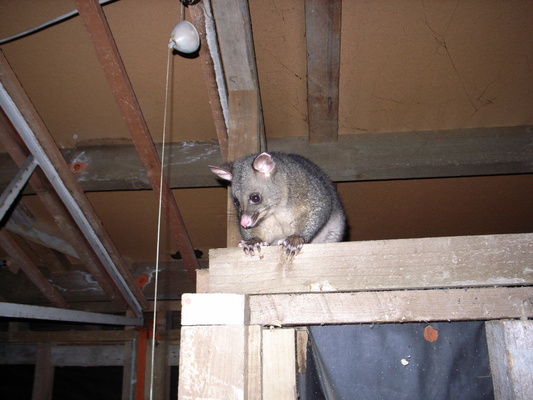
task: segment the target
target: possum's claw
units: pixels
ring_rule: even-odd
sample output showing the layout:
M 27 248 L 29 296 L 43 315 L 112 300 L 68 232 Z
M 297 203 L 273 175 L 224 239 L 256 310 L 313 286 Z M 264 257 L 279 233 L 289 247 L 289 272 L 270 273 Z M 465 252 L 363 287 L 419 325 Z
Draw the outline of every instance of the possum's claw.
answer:
M 285 239 L 278 241 L 278 245 L 281 245 L 288 257 L 293 257 L 297 255 L 301 250 L 304 244 L 304 239 L 299 236 L 290 236 Z
M 240 247 L 242 247 L 245 254 L 248 255 L 254 256 L 256 251 L 257 251 L 258 255 L 261 251 L 261 246 L 268 246 L 268 243 L 260 240 L 258 239 L 252 239 L 247 241 L 243 240 L 237 245 Z

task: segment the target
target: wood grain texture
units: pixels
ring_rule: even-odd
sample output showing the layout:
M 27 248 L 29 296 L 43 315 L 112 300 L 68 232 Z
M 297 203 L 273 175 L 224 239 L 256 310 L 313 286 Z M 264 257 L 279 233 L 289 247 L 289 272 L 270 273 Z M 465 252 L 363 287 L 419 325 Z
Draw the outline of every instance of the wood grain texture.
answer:
M 289 260 L 278 246 L 263 248 L 260 256 L 247 256 L 238 248 L 215 249 L 210 251 L 210 292 L 248 293 L 274 293 L 412 289 L 472 287 L 503 285 L 533 285 L 533 234 L 512 234 L 508 235 L 493 235 L 408 239 L 320 244 L 306 244 L 299 255 Z
M 509 318 L 533 318 L 533 291 L 531 287 L 522 288 L 500 288 L 433 290 L 423 290 L 338 293 L 322 293 L 259 295 L 250 296 L 250 323 L 255 324 L 281 326 L 296 325 L 331 324 L 381 323 L 396 322 L 447 321 L 466 320 L 485 320 Z
M 533 169 L 531 162 L 533 155 L 533 130 L 531 126 L 518 126 L 514 127 L 476 128 L 439 131 L 399 132 L 340 135 L 336 143 L 324 143 L 318 146 L 309 143 L 307 137 L 268 138 L 269 151 L 282 151 L 300 154 L 310 159 L 322 168 L 334 182 L 354 181 L 472 176 L 531 173 Z M 121 190 L 137 190 L 151 188 L 133 144 L 105 144 L 81 145 L 74 149 L 64 149 L 63 154 L 68 164 L 85 163 L 85 169 L 76 171 L 76 178 L 84 191 Z M 214 141 L 172 143 L 168 145 L 164 163 L 169 169 L 169 183 L 172 188 L 205 187 L 221 186 L 214 174 L 209 171 L 206 165 L 219 165 L 223 162 L 218 144 Z M 18 169 L 8 155 L 0 153 L 0 187 L 4 189 Z
M 263 399 L 296 399 L 296 363 L 295 358 L 296 354 L 295 343 L 295 329 L 268 329 L 263 331 L 263 345 L 262 349 L 263 365 L 263 376 L 262 380 L 263 384 Z
M 247 327 L 242 325 L 230 325 L 226 326 L 186 326 L 182 328 L 181 338 L 178 398 L 179 400 L 224 399 L 244 400 L 246 391 L 245 362 L 246 358 L 245 345 Z
M 496 400 L 504 399 L 525 400 L 533 398 L 533 321 L 523 321 L 491 321 L 486 323 L 487 340 L 493 381 Z
M 341 32 L 341 14 L 342 4 L 341 0 L 306 0 L 305 5 L 305 15 L 307 55 L 307 92 L 308 126 L 309 139 L 311 143 L 333 142 L 337 140 L 338 132 L 339 91 Z

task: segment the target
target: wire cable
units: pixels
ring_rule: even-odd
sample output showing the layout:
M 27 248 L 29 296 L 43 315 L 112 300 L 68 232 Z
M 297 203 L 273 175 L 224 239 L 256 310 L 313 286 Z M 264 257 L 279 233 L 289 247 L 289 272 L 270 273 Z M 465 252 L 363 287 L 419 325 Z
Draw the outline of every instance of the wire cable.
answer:
M 59 23 L 67 20 L 79 14 L 78 10 L 73 10 L 67 13 L 66 13 L 34 27 L 2 39 L 0 39 L 0 45 L 2 45 L 11 42 L 38 32 L 51 26 L 55 25 Z M 99 3 L 101 6 L 117 0 L 99 0 Z
M 158 212 L 157 235 L 156 253 L 155 270 L 153 312 L 152 339 L 151 360 L 150 389 L 150 400 L 153 400 L 154 374 L 156 337 L 157 317 L 158 282 L 160 253 L 161 233 L 162 209 L 164 173 L 165 148 L 167 125 L 167 119 L 170 89 L 169 91 L 170 70 L 172 55 L 172 49 L 169 48 L 167 55 L 167 68 L 166 73 L 165 96 L 164 108 L 163 127 L 162 149 L 161 154 L 161 168 L 159 188 L 159 207 Z

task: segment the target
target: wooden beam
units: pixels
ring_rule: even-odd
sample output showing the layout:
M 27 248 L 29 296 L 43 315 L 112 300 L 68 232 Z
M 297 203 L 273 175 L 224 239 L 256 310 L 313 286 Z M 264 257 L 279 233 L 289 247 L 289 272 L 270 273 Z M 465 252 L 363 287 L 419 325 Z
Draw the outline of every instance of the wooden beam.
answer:
M 130 341 L 135 338 L 136 330 L 99 330 L 97 331 L 73 331 L 39 332 L 35 331 L 19 332 L 0 332 L 0 342 L 5 343 L 28 343 L 51 342 L 75 344 L 104 343 L 121 343 L 125 341 Z
M 54 366 L 79 366 L 83 367 L 104 366 L 124 366 L 126 369 L 131 363 L 131 356 L 132 340 L 128 340 L 121 344 L 116 344 L 102 343 L 89 345 L 85 344 L 74 345 L 68 344 L 63 344 L 59 345 L 49 342 L 52 346 L 51 357 L 51 364 Z M 36 364 L 37 345 L 32 343 L 14 344 L 10 344 L 0 343 L 0 365 Z M 166 342 L 167 348 L 163 358 L 165 365 L 172 366 L 178 366 L 177 359 L 175 355 L 179 350 L 179 345 Z M 124 384 L 125 387 L 131 383 L 131 377 Z
M 12 102 L 11 115 L 17 117 L 14 107 L 22 118 L 18 118 L 17 122 L 20 127 L 27 129 L 25 133 L 27 137 L 32 137 L 33 141 L 27 144 L 39 149 L 40 154 L 34 154 L 37 160 L 41 159 L 46 160 L 46 165 L 40 165 L 41 168 L 46 168 L 52 179 L 65 190 L 63 194 L 69 201 L 70 209 L 78 213 L 78 221 L 86 227 L 85 235 L 88 240 L 92 239 L 92 243 L 99 246 L 100 261 L 106 260 L 106 265 L 115 275 L 120 274 L 120 280 L 112 283 L 121 287 L 121 292 L 137 314 L 141 314 L 141 309 L 147 305 L 146 300 L 140 291 L 118 251 L 84 193 L 81 189 L 73 175 L 69 170 L 62 155 L 44 123 L 21 85 L 2 52 L 0 50 L 0 76 L 6 95 L 2 97 L 7 101 L 8 96 Z
M 67 240 L 66 241 L 59 230 L 41 221 L 37 221 L 24 204 L 23 202 L 19 202 L 5 225 L 7 230 L 20 236 L 27 240 L 40 245 L 60 252 L 76 259 L 80 259 L 77 253 Z
M 261 134 L 259 131 L 259 121 L 258 94 L 255 90 L 229 91 L 229 125 L 228 158 L 232 161 L 249 154 L 259 152 L 261 148 Z M 227 209 L 227 246 L 234 246 L 240 242 L 241 238 L 236 217 L 234 202 L 230 190 L 228 190 Z
M 26 254 L 22 250 L 13 238 L 4 228 L 0 228 L 0 245 L 23 271 L 25 274 L 49 301 L 56 307 L 67 308 L 69 307 L 63 298 L 43 275 Z
M 323 168 L 334 182 L 380 180 L 478 176 L 533 173 L 533 126 L 517 126 L 516 127 L 474 128 L 443 131 L 400 132 L 341 135 L 336 143 L 325 143 L 318 146 L 310 144 L 306 137 L 269 138 L 269 150 L 297 153 L 309 158 Z M 74 165 L 79 161 L 86 163 L 86 170 L 74 172 L 80 184 L 85 191 L 126 190 L 149 189 L 150 185 L 132 144 L 104 145 L 83 146 L 63 151 L 68 164 Z M 221 186 L 214 175 L 209 170 L 206 165 L 220 165 L 223 161 L 218 143 L 211 142 L 187 142 L 170 144 L 166 164 L 170 166 L 170 187 L 176 188 Z M 0 154 L 0 187 L 4 188 L 11 179 L 17 168 L 8 156 Z M 114 163 L 115 156 L 125 161 L 118 167 Z
M 266 143 L 260 95 L 249 9 L 247 0 L 229 0 L 224 2 L 211 2 L 212 8 L 228 92 L 229 125 L 228 130 L 228 159 L 231 161 L 248 154 L 266 150 Z
M 304 245 L 302 252 L 289 261 L 279 246 L 263 247 L 260 257 L 246 256 L 239 247 L 210 250 L 209 293 L 280 293 L 409 289 L 486 287 L 496 285 L 514 286 L 533 285 L 533 233 L 524 234 L 491 235 L 370 241 Z
M 84 23 L 95 50 L 97 56 L 102 66 L 123 117 L 130 132 L 137 150 L 145 169 L 152 188 L 157 196 L 162 191 L 161 197 L 163 213 L 168 222 L 169 229 L 189 272 L 190 278 L 194 283 L 196 276 L 195 270 L 199 268 L 189 236 L 174 197 L 166 179 L 160 180 L 161 174 L 161 162 L 155 148 L 146 122 L 123 63 L 105 16 L 97 0 L 75 0 L 80 16 Z
M 309 139 L 311 143 L 319 143 L 332 142 L 337 141 L 338 129 L 339 88 L 341 28 L 341 18 L 342 0 L 306 0 L 305 4 L 307 59 L 307 93 L 308 125 Z
M 486 323 L 487 341 L 495 398 L 497 400 L 511 399 L 516 400 L 528 400 L 533 398 L 533 321 L 517 320 L 515 321 L 490 321 Z
M 200 37 L 200 43 L 199 56 L 201 60 L 210 104 L 221 153 L 224 160 L 228 160 L 228 130 L 226 124 L 222 105 L 219 85 L 216 78 L 215 63 L 212 57 L 212 50 L 209 43 L 206 30 L 206 22 L 213 24 L 213 18 L 211 13 L 206 13 L 206 4 L 202 1 L 195 5 L 189 6 L 189 10 L 191 17 Z M 217 44 L 215 36 L 213 43 Z
M 246 350 L 248 327 L 243 325 L 221 325 L 217 326 L 182 326 L 182 332 L 180 350 L 178 400 L 191 399 L 228 399 L 243 400 L 247 399 L 246 382 L 247 384 L 246 365 L 247 354 Z
M 268 329 L 263 331 L 262 340 L 262 361 L 263 365 L 262 374 L 263 389 L 262 391 L 263 399 L 297 399 L 296 382 L 296 366 L 295 357 L 296 353 L 295 342 L 295 329 L 278 329 L 270 330 Z
M 229 117 L 228 138 L 228 161 L 232 161 L 249 154 L 266 150 L 266 143 L 257 72 L 249 9 L 247 0 L 231 0 L 223 2 L 211 2 L 228 91 L 228 113 Z M 228 220 L 227 227 L 227 240 L 228 246 L 233 246 L 240 241 L 240 236 L 235 218 L 233 201 L 228 190 L 227 213 Z
M 26 211 L 19 205 L 11 219 L 7 222 L 6 228 L 44 245 L 53 245 L 54 248 L 78 259 L 82 259 L 88 270 L 99 284 L 110 299 L 119 309 L 125 309 L 126 303 L 119 290 L 111 281 L 103 266 L 88 244 L 67 210 L 53 190 L 42 170 L 38 169 L 30 179 L 29 183 L 63 234 L 68 240 L 68 244 L 58 239 L 45 232 L 41 232 L 38 226 L 32 225 L 31 229 L 21 229 L 14 222 L 25 218 L 21 215 Z M 1 139 L 15 163 L 20 166 L 24 159 L 28 156 L 29 152 L 3 110 L 0 111 L 0 128 L 2 132 Z M 88 206 L 88 202 L 71 174 L 67 173 L 65 177 L 70 180 L 72 189 L 79 200 L 85 200 L 85 210 L 88 215 L 93 214 L 94 221 L 94 213 Z M 40 129 L 43 138 L 48 137 L 48 147 L 51 152 L 59 153 L 58 149 L 54 147 L 51 139 L 43 123 L 36 119 L 35 126 Z M 18 87 L 19 96 L 28 108 L 28 116 L 36 115 L 36 111 L 32 107 L 21 87 Z M 61 169 L 66 167 L 65 160 L 56 155 L 56 166 Z M 14 81 L 15 77 L 11 70 L 6 68 L 6 74 Z M 31 217 L 27 216 L 26 222 L 33 222 Z M 4 59 L 4 63 L 8 62 Z
M 52 347 L 52 343 L 43 343 L 39 345 L 36 358 L 36 362 L 32 396 L 32 400 L 52 400 L 54 374 L 54 368 L 52 364 L 52 356 L 51 351 Z
M 533 318 L 532 290 L 530 286 L 521 288 L 501 288 L 409 290 L 341 293 L 337 292 L 319 293 L 251 295 L 249 299 L 250 309 L 250 323 L 266 326 L 281 326 L 325 324 L 340 324 L 447 321 L 506 319 L 517 318 Z

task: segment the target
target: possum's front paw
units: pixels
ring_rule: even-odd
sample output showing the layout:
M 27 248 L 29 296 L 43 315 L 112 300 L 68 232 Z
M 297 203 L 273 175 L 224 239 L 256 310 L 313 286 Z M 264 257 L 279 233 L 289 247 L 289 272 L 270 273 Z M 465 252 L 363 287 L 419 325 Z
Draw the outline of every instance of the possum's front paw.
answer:
M 242 239 L 238 246 L 243 248 L 244 254 L 254 256 L 256 251 L 259 253 L 261 252 L 261 246 L 268 246 L 267 242 L 260 241 L 262 240 L 255 238 L 247 241 L 243 240 Z
M 281 240 L 277 244 L 282 246 L 284 251 L 286 252 L 287 256 L 292 257 L 298 254 L 301 250 L 304 244 L 304 240 L 302 237 L 293 235 L 286 238 L 287 239 Z

